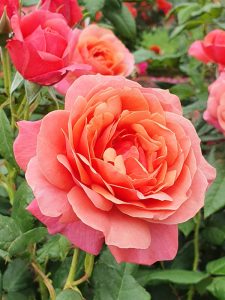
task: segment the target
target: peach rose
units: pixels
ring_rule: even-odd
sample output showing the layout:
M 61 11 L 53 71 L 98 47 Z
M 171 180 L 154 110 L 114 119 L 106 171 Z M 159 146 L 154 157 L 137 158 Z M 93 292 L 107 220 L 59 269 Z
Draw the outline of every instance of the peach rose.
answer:
M 13 146 L 17 162 L 26 172 L 26 178 L 35 195 L 35 200 L 29 205 L 28 210 L 48 227 L 50 233 L 61 233 L 68 237 L 74 245 L 93 254 L 98 254 L 104 241 L 118 262 L 124 261 L 150 265 L 156 261 L 174 259 L 178 247 L 177 224 L 185 221 L 194 216 L 204 204 L 204 195 L 209 184 L 215 177 L 215 171 L 205 160 L 201 152 L 199 139 L 191 122 L 183 117 L 178 97 L 160 89 L 143 88 L 137 83 L 118 76 L 87 75 L 77 79 L 67 92 L 64 109 L 51 112 L 38 122 L 19 121 L 19 134 Z
M 204 118 L 208 123 L 212 125 L 219 130 L 225 135 L 225 73 L 221 73 L 221 74 L 216 81 L 209 86 L 209 96 L 207 104 L 207 108 L 205 112 L 204 113 Z
M 133 56 L 120 40 L 116 37 L 112 31 L 108 29 L 102 28 L 96 25 L 90 25 L 83 30 L 80 35 L 76 49 L 74 53 L 73 58 L 74 63 L 82 64 L 86 64 L 91 66 L 91 70 L 89 72 L 85 71 L 80 71 L 70 72 L 61 82 L 57 83 L 56 88 L 60 93 L 65 94 L 70 85 L 73 83 L 76 78 L 87 73 L 91 74 L 95 74 L 99 73 L 105 75 L 121 75 L 126 76 L 130 75 L 134 68 L 134 60 Z

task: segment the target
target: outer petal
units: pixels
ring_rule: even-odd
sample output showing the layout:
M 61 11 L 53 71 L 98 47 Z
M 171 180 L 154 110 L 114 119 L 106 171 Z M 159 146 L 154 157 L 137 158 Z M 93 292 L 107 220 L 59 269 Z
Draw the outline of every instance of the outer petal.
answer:
M 103 234 L 99 231 L 97 231 L 84 224 L 79 220 L 72 223 L 60 223 L 59 218 L 47 217 L 41 213 L 38 205 L 37 200 L 33 200 L 27 208 L 29 212 L 30 212 L 38 219 L 47 226 L 49 233 L 52 234 L 60 233 L 66 236 L 75 246 L 80 248 L 85 251 L 90 253 L 96 255 L 100 252 L 104 239 Z
M 176 255 L 178 248 L 178 229 L 176 225 L 168 225 L 152 224 L 151 222 L 150 227 L 151 239 L 151 243 L 148 249 L 141 250 L 137 249 L 123 249 L 113 246 L 109 246 L 109 248 L 118 263 L 123 262 L 135 263 L 140 264 L 150 265 L 158 261 L 172 260 Z
M 41 121 L 37 121 L 33 122 L 29 121 L 22 121 L 18 122 L 19 132 L 19 133 L 14 143 L 13 147 L 16 160 L 21 169 L 26 170 L 28 162 L 29 162 L 31 158 L 35 156 L 36 154 L 37 136 L 39 132 L 41 124 Z
M 34 194 L 36 198 L 41 212 L 46 216 L 53 217 L 57 217 L 63 214 L 66 210 L 72 209 L 68 203 L 67 194 L 64 190 L 61 190 L 49 183 L 42 173 L 39 167 L 39 163 L 38 162 L 37 157 L 33 157 L 29 163 L 26 173 L 26 179 L 28 183 L 32 189 Z
M 203 45 L 203 42 L 199 40 L 197 41 L 195 41 L 190 47 L 188 51 L 188 54 L 203 62 L 203 63 L 207 63 L 211 61 L 211 60 L 207 55 L 205 52 Z
M 134 248 L 145 249 L 149 247 L 150 241 L 150 234 L 147 222 L 130 217 L 122 214 L 114 208 L 111 212 L 105 212 L 101 211 L 94 206 L 82 190 L 81 188 L 75 186 L 68 195 L 69 201 L 75 213 L 82 222 L 91 227 L 104 233 L 105 239 L 107 245 L 113 245 L 118 246 L 122 248 Z

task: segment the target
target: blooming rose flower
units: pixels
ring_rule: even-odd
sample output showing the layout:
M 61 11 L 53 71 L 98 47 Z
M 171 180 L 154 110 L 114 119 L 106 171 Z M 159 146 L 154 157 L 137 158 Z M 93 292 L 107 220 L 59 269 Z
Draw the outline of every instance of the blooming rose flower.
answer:
M 20 19 L 17 15 L 14 15 L 11 20 L 11 24 L 14 32 L 14 38 L 8 41 L 7 46 L 14 65 L 18 71 L 22 74 L 24 78 L 42 85 L 50 85 L 57 82 L 63 78 L 67 71 L 82 68 L 79 64 L 71 63 L 71 54 L 74 50 L 79 34 L 79 30 L 72 31 L 61 14 L 52 13 L 48 11 L 37 10 L 28 15 L 25 16 Z
M 78 23 L 82 18 L 82 13 L 80 8 L 77 2 L 77 0 L 42 0 L 41 3 L 41 9 L 48 10 L 52 12 L 54 12 L 62 14 L 64 16 L 68 23 L 71 27 Z
M 183 117 L 178 97 L 160 89 L 142 88 L 139 84 L 119 76 L 86 75 L 77 79 L 67 92 L 64 109 L 51 112 L 40 121 L 35 122 L 19 121 L 19 134 L 13 146 L 17 162 L 26 172 L 26 178 L 34 193 L 36 199 L 29 205 L 28 210 L 48 227 L 50 233 L 61 233 L 68 237 L 74 245 L 93 254 L 98 254 L 104 241 L 118 262 L 124 261 L 150 265 L 156 261 L 173 259 L 176 254 L 178 245 L 177 224 L 185 221 L 194 216 L 203 205 L 205 192 L 209 184 L 215 177 L 215 171 L 205 160 L 201 152 L 199 139 L 191 122 Z
M 188 54 L 192 56 L 201 61 L 205 63 L 212 62 L 217 63 L 221 65 L 225 65 L 225 58 L 224 54 L 225 48 L 225 31 L 217 29 L 212 31 L 206 35 L 203 41 L 197 40 L 190 46 Z
M 2 15 L 4 10 L 4 7 L 6 7 L 7 14 L 9 18 L 11 18 L 13 14 L 17 13 L 17 12 L 19 8 L 19 0 L 1 0 L 0 3 L 0 19 Z
M 133 56 L 120 40 L 116 37 L 112 31 L 108 29 L 102 28 L 96 25 L 90 25 L 83 30 L 80 35 L 73 57 L 73 61 L 79 64 L 86 64 L 91 66 L 91 69 L 88 73 L 93 74 L 99 73 L 105 75 L 121 75 L 126 76 L 130 75 L 134 68 L 134 60 Z M 86 72 L 71 72 L 59 83 L 55 87 L 60 93 L 65 94 L 69 87 L 79 75 L 87 74 L 87 70 Z
M 208 123 L 212 125 L 219 130 L 225 135 L 225 73 L 221 73 L 221 74 L 216 81 L 209 86 L 209 96 L 207 105 L 207 109 L 204 113 L 204 118 Z
M 170 1 L 162 0 L 156 0 L 156 4 L 159 10 L 163 11 L 164 14 L 166 14 L 170 11 L 172 7 L 172 3 L 168 2 Z

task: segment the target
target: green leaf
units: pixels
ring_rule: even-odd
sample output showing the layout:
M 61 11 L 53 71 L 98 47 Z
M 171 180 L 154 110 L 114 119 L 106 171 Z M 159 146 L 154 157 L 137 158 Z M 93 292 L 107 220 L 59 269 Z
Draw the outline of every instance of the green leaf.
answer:
M 83 299 L 80 293 L 72 290 L 70 289 L 66 290 L 65 290 L 60 293 L 56 298 L 56 300 L 81 300 Z
M 225 161 L 221 159 L 215 162 L 214 167 L 215 167 L 217 171 L 217 175 L 216 179 L 210 187 L 206 195 L 206 199 L 204 209 L 204 217 L 206 218 L 208 217 L 225 206 Z
M 179 230 L 187 237 L 193 230 L 195 226 L 194 220 L 192 219 L 190 219 L 190 220 L 184 223 L 180 224 L 179 225 Z
M 152 59 L 154 59 L 156 55 L 151 51 L 144 49 L 139 49 L 133 53 L 135 61 L 135 63 L 140 63 L 147 60 Z
M 30 6 L 37 5 L 39 1 L 40 0 L 22 0 L 22 6 L 28 6 L 29 7 Z
M 181 24 L 186 23 L 184 22 L 188 21 L 191 16 L 191 14 L 200 8 L 202 7 L 199 4 L 195 3 L 190 3 L 189 5 L 179 10 L 178 14 L 177 15 L 178 19 L 178 23 Z
M 119 34 L 123 37 L 131 40 L 135 39 L 136 35 L 136 24 L 134 19 L 128 9 L 124 4 L 120 9 L 104 9 L 103 12 L 104 16 L 112 23 L 118 33 Z
M 25 232 L 33 228 L 34 219 L 30 213 L 26 210 L 27 205 L 32 201 L 34 197 L 32 191 L 25 181 L 19 186 L 19 187 L 15 194 L 15 198 L 13 203 L 12 212 L 12 216 L 20 228 L 22 232 Z
M 156 281 L 168 282 L 185 285 L 196 284 L 207 277 L 208 275 L 204 273 L 185 270 L 178 270 L 174 269 L 172 270 L 153 270 L 145 271 L 145 270 L 137 272 L 137 279 L 140 284 L 144 286 L 151 283 L 151 282 Z
M 29 291 L 26 290 L 22 292 L 11 292 L 7 294 L 4 298 L 4 300 L 33 300 L 35 299 L 33 295 Z
M 172 94 L 173 93 L 178 96 L 180 100 L 185 100 L 185 99 L 189 100 L 189 98 L 193 96 L 195 92 L 193 88 L 190 84 L 176 84 L 178 85 L 174 85 L 170 90 Z
M 209 243 L 213 245 L 219 246 L 222 245 L 225 240 L 225 230 L 224 232 L 223 228 L 220 228 L 212 226 L 207 226 L 202 232 L 202 237 Z
M 42 88 L 42 86 L 32 82 L 26 80 L 25 83 L 25 90 L 27 99 L 29 104 L 30 104 L 35 100 L 39 93 L 41 88 Z
M 95 15 L 95 13 L 99 11 L 103 8 L 105 4 L 105 0 L 84 0 L 84 3 L 86 7 L 90 13 L 91 15 Z
M 13 165 L 15 166 L 17 165 L 14 158 L 13 151 L 13 133 L 8 119 L 5 113 L 1 108 L 0 111 L 0 138 L 1 136 L 0 143 L 0 154 L 8 161 Z
M 105 251 L 101 256 L 98 262 L 95 267 L 94 272 L 95 291 L 95 295 L 94 300 L 126 300 L 130 299 L 141 300 L 147 300 L 151 299 L 150 294 L 142 287 L 137 282 L 132 275 L 132 271 L 134 270 L 135 266 L 128 264 L 123 263 L 118 265 L 109 251 Z
M 29 246 L 35 243 L 37 243 L 41 241 L 46 237 L 47 233 L 47 229 L 44 227 L 37 227 L 39 228 L 35 228 L 25 233 L 24 233 L 15 239 L 10 246 L 8 250 L 10 255 L 13 256 L 17 254 L 23 253 L 27 248 Z
M 21 85 L 24 80 L 23 76 L 18 72 L 16 72 L 16 73 L 13 80 L 12 85 L 11 83 L 10 94 L 11 94 Z
M 215 260 L 209 262 L 206 267 L 207 272 L 213 275 L 225 275 L 225 257 L 222 257 L 222 258 Z
M 28 264 L 26 261 L 19 259 L 15 259 L 15 260 L 9 263 L 7 268 L 3 275 L 3 289 L 8 292 L 15 292 L 20 291 L 28 287 L 30 282 L 31 276 L 31 274 L 28 268 Z
M 9 217 L 1 215 L 0 216 L 0 249 L 5 250 L 7 250 L 10 245 L 20 234 L 21 233 L 17 225 L 13 219 Z
M 56 236 L 51 236 L 48 241 L 44 244 L 42 248 L 40 248 L 37 252 L 37 258 L 40 263 L 44 263 L 47 259 L 58 260 L 59 260 L 63 261 L 66 257 L 71 246 L 70 247 L 70 243 L 64 236 L 60 235 L 54 235 Z
M 207 290 L 215 297 L 220 300 L 225 300 L 225 277 L 219 277 L 214 279 L 213 279 L 212 283 L 207 287 Z

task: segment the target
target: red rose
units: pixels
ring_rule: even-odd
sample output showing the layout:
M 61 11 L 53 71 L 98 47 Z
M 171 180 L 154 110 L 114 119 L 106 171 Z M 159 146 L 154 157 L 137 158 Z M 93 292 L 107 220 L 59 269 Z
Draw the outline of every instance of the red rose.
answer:
M 205 63 L 212 62 L 219 64 L 224 66 L 225 64 L 225 31 L 223 30 L 217 29 L 212 31 L 206 35 L 203 41 L 200 40 L 196 41 L 190 46 L 189 51 L 189 55 L 190 55 L 201 61 Z
M 22 74 L 24 78 L 42 85 L 50 85 L 60 81 L 69 70 L 73 71 L 82 67 L 76 64 L 71 64 L 71 53 L 73 52 L 76 45 L 79 34 L 78 30 L 72 31 L 61 14 L 54 13 L 42 10 L 38 10 L 21 18 L 16 15 L 12 16 L 11 23 L 14 33 L 14 38 L 8 41 L 7 46 L 13 63 L 18 71 Z
M 199 138 L 191 122 L 183 117 L 179 98 L 162 89 L 143 88 L 138 84 L 121 76 L 86 75 L 77 79 L 67 92 L 64 109 L 51 112 L 40 121 L 34 122 L 23 121 L 19 123 L 20 131 L 14 145 L 15 156 L 18 163 L 26 172 L 26 178 L 34 193 L 36 199 L 29 205 L 28 210 L 47 226 L 50 233 L 60 232 L 68 237 L 74 245 L 93 254 L 98 254 L 104 241 L 118 262 L 124 261 L 150 265 L 156 261 L 173 259 L 178 247 L 177 224 L 185 221 L 194 216 L 203 205 L 205 192 L 209 184 L 215 177 L 215 171 L 205 160 L 201 152 Z
M 41 3 L 41 9 L 48 10 L 52 12 L 54 12 L 62 14 L 65 18 L 70 26 L 72 27 L 82 19 L 82 13 L 80 8 L 77 2 L 77 0 L 42 0 Z
M 15 14 L 18 11 L 19 7 L 19 0 L 0 0 L 0 19 L 2 15 L 4 10 L 4 7 L 6 7 L 7 14 L 10 19 L 14 13 Z
M 169 2 L 165 0 L 156 0 L 156 2 L 158 9 L 163 11 L 164 13 L 165 14 L 166 14 L 171 10 L 172 6 L 173 5 Z

